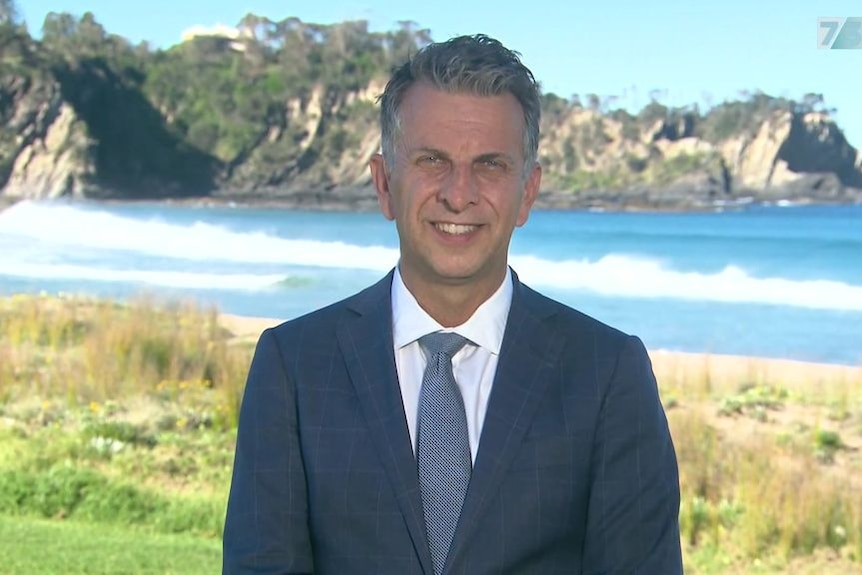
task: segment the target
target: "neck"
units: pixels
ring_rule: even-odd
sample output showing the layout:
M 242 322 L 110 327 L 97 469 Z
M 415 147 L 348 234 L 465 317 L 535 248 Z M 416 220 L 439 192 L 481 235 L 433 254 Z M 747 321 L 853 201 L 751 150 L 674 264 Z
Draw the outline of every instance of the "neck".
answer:
M 455 327 L 464 323 L 474 314 L 476 310 L 494 294 L 505 279 L 508 268 L 506 268 L 501 276 L 480 284 L 474 283 L 429 284 L 413 277 L 411 273 L 403 269 L 399 269 L 404 284 L 416 300 L 420 307 L 442 326 L 446 328 Z

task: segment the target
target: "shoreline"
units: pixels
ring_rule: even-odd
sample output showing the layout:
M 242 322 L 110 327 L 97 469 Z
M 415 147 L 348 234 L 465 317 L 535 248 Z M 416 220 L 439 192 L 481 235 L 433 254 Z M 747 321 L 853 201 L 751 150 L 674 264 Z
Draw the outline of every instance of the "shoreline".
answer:
M 705 373 L 709 375 L 711 382 L 719 386 L 744 383 L 765 383 L 779 381 L 784 385 L 795 386 L 832 382 L 862 383 L 862 366 L 814 362 L 781 358 L 676 351 L 661 349 L 650 349 L 649 353 L 656 375 L 668 379 L 680 374 Z M 229 331 L 237 338 L 256 341 L 263 329 L 281 324 L 284 320 L 271 318 L 220 313 L 218 317 L 220 325 Z
M 312 193 L 244 197 L 240 195 L 218 195 L 178 197 L 128 198 L 67 198 L 45 199 L 7 197 L 0 194 L 0 212 L 19 202 L 47 202 L 125 204 L 145 204 L 210 208 L 220 208 L 255 209 L 266 208 L 301 211 L 326 212 L 357 212 L 370 213 L 379 211 L 376 196 L 362 195 L 334 198 Z M 584 200 L 573 193 L 553 190 L 543 190 L 533 207 L 534 211 L 565 212 L 640 213 L 715 213 L 741 211 L 752 207 L 859 206 L 859 202 L 806 197 L 794 199 L 755 199 L 749 196 L 732 200 L 717 200 L 709 202 L 690 200 L 668 202 L 616 201 L 593 196 Z

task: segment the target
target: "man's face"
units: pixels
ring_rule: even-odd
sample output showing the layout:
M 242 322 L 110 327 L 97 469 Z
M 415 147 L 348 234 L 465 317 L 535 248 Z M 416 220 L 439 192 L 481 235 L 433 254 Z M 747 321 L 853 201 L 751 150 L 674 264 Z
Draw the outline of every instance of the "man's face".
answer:
M 392 165 L 385 165 L 382 156 L 376 155 L 370 163 L 381 209 L 386 218 L 396 222 L 400 240 L 400 270 L 409 288 L 418 289 L 442 285 L 470 285 L 490 295 L 501 283 L 506 273 L 508 247 L 514 227 L 525 224 L 539 188 L 542 171 L 536 165 L 525 171 L 523 152 L 523 134 L 525 123 L 521 106 L 512 94 L 487 97 L 461 93 L 447 93 L 421 82 L 412 86 L 404 96 L 400 109 L 401 128 Z

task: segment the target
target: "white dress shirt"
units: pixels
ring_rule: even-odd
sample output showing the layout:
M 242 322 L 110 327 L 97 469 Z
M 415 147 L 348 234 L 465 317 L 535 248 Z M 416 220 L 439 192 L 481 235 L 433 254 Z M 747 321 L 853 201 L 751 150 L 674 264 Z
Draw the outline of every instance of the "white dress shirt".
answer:
M 400 272 L 396 267 L 392 284 L 391 295 L 393 318 L 393 335 L 396 366 L 411 442 L 415 453 L 417 442 L 417 421 L 420 389 L 427 360 L 418 342 L 422 336 L 438 331 L 455 332 L 468 339 L 467 344 L 455 354 L 452 361 L 455 378 L 462 395 L 465 408 L 471 453 L 474 464 L 501 347 L 512 299 L 513 287 L 511 272 L 507 273 L 505 279 L 495 293 L 479 307 L 466 322 L 453 328 L 445 329 L 421 308 L 402 280 Z

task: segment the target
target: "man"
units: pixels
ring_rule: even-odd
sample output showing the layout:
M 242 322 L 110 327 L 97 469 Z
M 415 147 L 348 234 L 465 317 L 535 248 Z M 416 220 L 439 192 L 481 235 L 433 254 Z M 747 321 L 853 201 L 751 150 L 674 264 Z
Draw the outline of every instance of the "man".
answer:
M 682 572 L 678 526 L 679 487 L 675 454 L 649 361 L 641 342 L 532 291 L 506 266 L 512 229 L 525 223 L 540 187 L 541 169 L 537 162 L 540 91 L 531 73 L 501 43 L 481 35 L 428 46 L 395 72 L 382 97 L 382 154 L 371 159 L 371 171 L 383 215 L 397 224 L 401 254 L 398 267 L 379 283 L 346 300 L 262 333 L 251 368 L 240 417 L 235 466 L 224 536 L 224 573 L 442 574 L 530 573 L 675 575 Z

